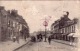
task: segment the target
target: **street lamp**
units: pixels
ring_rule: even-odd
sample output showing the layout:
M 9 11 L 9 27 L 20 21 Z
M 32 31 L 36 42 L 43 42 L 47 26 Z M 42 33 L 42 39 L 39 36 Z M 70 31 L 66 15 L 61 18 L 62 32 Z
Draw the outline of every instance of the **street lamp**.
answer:
M 45 28 L 45 43 L 46 41 L 46 28 L 48 25 L 47 19 L 45 17 L 45 22 L 44 20 L 43 24 Z
M 43 25 L 45 28 L 45 43 L 46 41 L 46 36 L 47 32 L 46 34 L 47 29 L 46 31 L 49 21 L 51 20 L 51 16 L 46 17 L 48 18 L 44 17 L 46 18 L 42 20 L 44 20 Z

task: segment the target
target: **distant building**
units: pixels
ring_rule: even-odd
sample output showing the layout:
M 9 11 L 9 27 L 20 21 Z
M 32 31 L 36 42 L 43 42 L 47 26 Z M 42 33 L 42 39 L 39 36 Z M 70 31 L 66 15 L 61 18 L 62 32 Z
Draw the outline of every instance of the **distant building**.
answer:
M 12 40 L 13 36 L 19 37 L 23 37 L 20 35 L 24 33 L 21 32 L 24 32 L 21 30 L 25 29 L 25 31 L 28 32 L 24 34 L 28 34 L 25 36 L 29 36 L 29 28 L 26 22 L 23 18 L 23 17 L 18 14 L 17 11 L 18 10 L 10 10 L 6 11 L 3 6 L 0 6 L 0 41 L 11 40 Z M 24 27 L 25 28 L 23 28 L 23 27 Z
M 62 17 L 54 22 L 51 26 L 52 35 L 53 33 L 54 35 L 55 40 L 56 39 L 68 41 L 73 41 L 78 37 L 76 36 L 78 29 L 77 31 L 78 26 L 77 23 L 78 25 L 78 20 L 79 19 L 75 18 L 72 20 L 68 18 L 69 12 L 65 12 L 68 13 Z

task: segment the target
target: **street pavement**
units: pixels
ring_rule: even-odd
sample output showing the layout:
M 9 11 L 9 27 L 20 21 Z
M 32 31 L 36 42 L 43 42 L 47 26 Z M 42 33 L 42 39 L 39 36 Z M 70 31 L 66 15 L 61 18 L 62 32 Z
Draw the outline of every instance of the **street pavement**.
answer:
M 51 44 L 50 44 L 47 42 L 41 41 L 43 42 L 39 42 L 28 44 L 27 44 L 19 49 L 15 51 L 78 51 L 76 47 L 71 46 L 59 43 L 55 42 L 56 41 L 51 41 Z
M 0 42 L 0 51 L 12 51 L 16 49 L 29 42 L 30 40 L 31 39 L 27 38 L 27 41 L 25 41 L 22 39 L 19 40 L 19 42 L 18 44 L 16 40 L 15 42 L 12 41 Z

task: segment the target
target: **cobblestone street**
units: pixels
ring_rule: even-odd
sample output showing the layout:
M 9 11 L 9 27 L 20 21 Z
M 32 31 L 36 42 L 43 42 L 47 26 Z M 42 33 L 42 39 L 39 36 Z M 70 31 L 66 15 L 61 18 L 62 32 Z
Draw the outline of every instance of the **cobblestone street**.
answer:
M 46 42 L 42 41 L 44 42 L 39 42 L 28 45 L 23 46 L 23 47 L 15 51 L 76 51 L 77 48 L 67 45 L 59 43 L 52 41 L 50 45 L 48 44 L 50 43 Z

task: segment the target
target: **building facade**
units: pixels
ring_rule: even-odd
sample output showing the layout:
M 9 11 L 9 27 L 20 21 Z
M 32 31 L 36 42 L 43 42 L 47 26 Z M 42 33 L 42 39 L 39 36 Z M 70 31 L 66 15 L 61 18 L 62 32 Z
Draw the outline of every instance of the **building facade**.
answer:
M 7 34 L 6 35 L 7 32 L 7 20 L 8 16 L 7 18 L 7 13 L 4 7 L 2 6 L 0 6 L 0 41 L 2 41 L 6 39 L 7 37 L 6 38 Z M 4 20 L 5 20 L 5 21 L 4 22 Z
M 0 41 L 5 41 L 5 40 L 12 40 L 12 38 L 15 36 L 15 37 L 18 37 L 18 38 L 21 37 L 21 35 L 22 34 L 21 31 L 23 30 L 23 28 L 25 26 L 25 29 L 29 29 L 25 31 L 29 34 L 29 31 L 28 31 L 30 29 L 28 28 L 28 26 L 26 22 L 21 15 L 19 15 L 17 10 L 8 10 L 7 12 L 3 6 L 0 6 Z M 23 25 L 25 25 L 23 26 Z M 27 35 L 26 36 L 27 36 Z
M 55 39 L 69 41 L 75 41 L 76 38 L 77 40 L 77 36 L 76 35 L 78 30 L 77 29 L 78 25 L 77 27 L 78 21 L 78 20 L 79 19 L 75 18 L 72 20 L 68 18 L 69 12 L 66 12 L 66 15 L 65 15 L 59 19 L 54 22 L 51 26 L 51 30 L 54 35 L 53 35 Z

